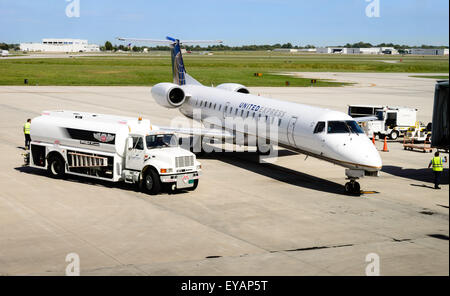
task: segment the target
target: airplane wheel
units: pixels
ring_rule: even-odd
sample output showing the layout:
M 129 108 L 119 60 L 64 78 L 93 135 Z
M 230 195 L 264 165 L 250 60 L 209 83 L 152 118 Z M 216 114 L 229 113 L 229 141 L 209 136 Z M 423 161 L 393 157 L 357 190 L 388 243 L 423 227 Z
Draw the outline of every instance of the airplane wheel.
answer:
M 345 192 L 348 194 L 360 194 L 360 184 L 357 182 L 347 182 L 345 185 Z
M 353 187 L 351 183 L 349 182 L 348 181 L 345 185 L 345 191 L 347 194 L 351 194 L 352 192 Z

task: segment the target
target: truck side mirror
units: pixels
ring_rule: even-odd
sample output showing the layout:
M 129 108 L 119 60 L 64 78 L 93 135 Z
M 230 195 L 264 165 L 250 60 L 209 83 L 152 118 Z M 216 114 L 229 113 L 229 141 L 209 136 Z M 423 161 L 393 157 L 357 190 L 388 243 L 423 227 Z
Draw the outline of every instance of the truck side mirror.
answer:
M 133 148 L 133 142 L 132 138 L 128 138 L 127 144 L 128 150 L 132 150 Z

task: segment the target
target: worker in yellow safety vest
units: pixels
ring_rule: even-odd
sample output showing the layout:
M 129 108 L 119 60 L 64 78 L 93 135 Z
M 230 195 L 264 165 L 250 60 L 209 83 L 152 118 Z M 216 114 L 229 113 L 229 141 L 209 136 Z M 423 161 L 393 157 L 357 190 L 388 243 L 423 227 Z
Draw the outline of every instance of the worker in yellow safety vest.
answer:
M 446 163 L 447 161 L 447 157 L 444 158 L 444 159 L 439 156 L 439 152 L 437 151 L 435 154 L 435 155 L 430 162 L 428 166 L 428 168 L 432 167 L 434 176 L 434 179 L 435 189 L 442 189 L 439 187 L 441 175 L 443 171 L 443 163 Z
M 24 134 L 25 138 L 25 149 L 29 149 L 29 147 L 31 140 L 30 133 L 31 123 L 31 119 L 28 119 L 26 123 L 24 124 L 23 129 Z

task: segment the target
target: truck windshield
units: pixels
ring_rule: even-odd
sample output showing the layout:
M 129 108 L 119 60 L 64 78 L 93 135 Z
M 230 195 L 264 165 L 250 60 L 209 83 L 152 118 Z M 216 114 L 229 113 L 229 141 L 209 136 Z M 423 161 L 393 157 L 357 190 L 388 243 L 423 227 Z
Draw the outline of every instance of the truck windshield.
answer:
M 146 136 L 146 140 L 147 148 L 149 149 L 165 147 L 174 147 L 178 146 L 178 142 L 176 136 L 172 134 L 160 134 L 156 135 L 150 135 Z
M 327 132 L 330 133 L 355 133 L 357 134 L 364 133 L 363 131 L 356 122 L 357 121 L 329 121 L 328 123 L 328 127 Z

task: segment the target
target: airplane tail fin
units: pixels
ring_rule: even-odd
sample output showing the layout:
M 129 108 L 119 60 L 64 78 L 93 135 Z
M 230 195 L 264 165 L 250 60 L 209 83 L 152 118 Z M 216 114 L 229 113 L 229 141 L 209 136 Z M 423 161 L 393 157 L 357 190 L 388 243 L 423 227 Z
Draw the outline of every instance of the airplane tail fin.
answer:
M 223 43 L 219 40 L 212 41 L 208 40 L 187 40 L 181 41 L 177 39 L 170 37 L 166 37 L 166 40 L 144 39 L 122 38 L 116 38 L 123 41 L 128 41 L 130 40 L 140 42 L 163 43 L 170 44 L 171 50 L 172 65 L 173 83 L 179 85 L 192 84 L 201 85 L 201 83 L 196 80 L 186 72 L 182 55 L 181 44 L 188 44 L 211 43 Z
M 185 68 L 181 49 L 180 42 L 178 39 L 174 39 L 169 37 L 166 38 L 169 40 L 174 42 L 171 44 L 171 48 L 172 68 L 173 82 L 174 84 L 183 85 L 187 84 L 187 77 L 187 73 Z M 192 84 L 193 83 L 188 83 L 188 84 Z

